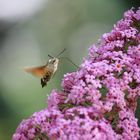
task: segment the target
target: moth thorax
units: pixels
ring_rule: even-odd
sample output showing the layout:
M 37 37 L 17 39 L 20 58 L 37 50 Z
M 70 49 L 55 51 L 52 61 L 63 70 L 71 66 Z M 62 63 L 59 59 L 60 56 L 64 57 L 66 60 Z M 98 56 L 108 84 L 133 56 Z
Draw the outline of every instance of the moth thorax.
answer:
M 48 66 L 50 70 L 52 70 L 54 73 L 56 71 L 58 66 L 59 60 L 58 58 L 52 58 L 54 59 L 50 59 L 49 62 Z

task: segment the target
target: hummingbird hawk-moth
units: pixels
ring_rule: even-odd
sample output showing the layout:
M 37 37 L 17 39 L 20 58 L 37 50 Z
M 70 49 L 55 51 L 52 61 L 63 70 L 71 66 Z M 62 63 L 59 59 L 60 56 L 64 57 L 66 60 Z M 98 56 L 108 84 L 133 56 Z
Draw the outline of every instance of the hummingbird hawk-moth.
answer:
M 56 58 L 59 56 L 65 51 L 65 49 L 57 55 L 57 57 L 53 57 L 49 55 L 48 55 L 50 58 L 45 65 L 41 66 L 33 67 L 28 67 L 24 68 L 25 71 L 32 74 L 33 75 L 37 77 L 41 78 L 41 82 L 42 88 L 47 85 L 47 82 L 53 77 L 57 70 L 59 62 L 59 58 Z

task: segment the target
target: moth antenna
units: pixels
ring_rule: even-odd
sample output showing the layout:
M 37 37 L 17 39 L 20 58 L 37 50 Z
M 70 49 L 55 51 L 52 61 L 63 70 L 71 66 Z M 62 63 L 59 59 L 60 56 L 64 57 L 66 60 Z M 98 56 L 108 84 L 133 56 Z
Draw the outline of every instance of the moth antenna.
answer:
M 79 66 L 75 64 L 72 60 L 67 57 L 61 57 L 59 58 L 64 58 L 65 59 L 75 66 L 77 68 L 79 68 Z
M 59 54 L 58 53 L 56 57 L 60 56 L 62 54 L 66 51 L 65 47 Z
M 50 58 L 54 58 L 54 57 L 48 54 L 48 55 Z

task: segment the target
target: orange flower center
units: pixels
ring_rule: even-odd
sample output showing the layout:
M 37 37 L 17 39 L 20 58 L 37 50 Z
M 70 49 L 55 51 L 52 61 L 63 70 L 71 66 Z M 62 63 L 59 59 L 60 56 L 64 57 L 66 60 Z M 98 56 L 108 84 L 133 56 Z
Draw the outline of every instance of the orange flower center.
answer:
M 117 64 L 117 68 L 120 68 L 122 66 L 119 64 Z

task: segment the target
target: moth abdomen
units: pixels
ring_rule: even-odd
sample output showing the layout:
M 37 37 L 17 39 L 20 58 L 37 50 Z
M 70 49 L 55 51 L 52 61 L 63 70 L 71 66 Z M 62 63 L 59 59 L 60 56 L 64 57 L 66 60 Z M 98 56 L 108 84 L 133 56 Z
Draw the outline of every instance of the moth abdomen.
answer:
M 41 77 L 41 82 L 42 88 L 48 84 L 46 83 L 50 80 L 51 76 L 52 75 L 45 75 L 42 79 Z
M 46 83 L 43 78 L 41 78 L 41 82 L 42 88 L 47 85 L 47 81 Z

